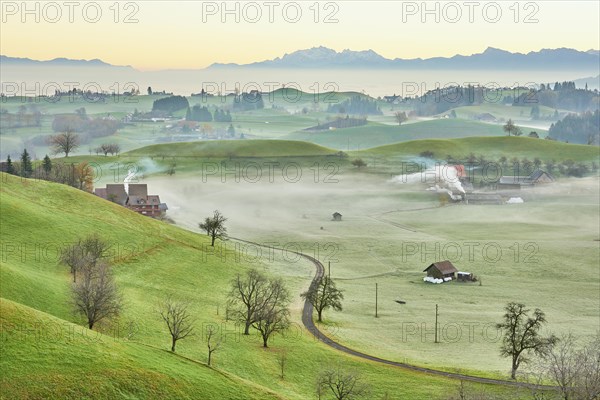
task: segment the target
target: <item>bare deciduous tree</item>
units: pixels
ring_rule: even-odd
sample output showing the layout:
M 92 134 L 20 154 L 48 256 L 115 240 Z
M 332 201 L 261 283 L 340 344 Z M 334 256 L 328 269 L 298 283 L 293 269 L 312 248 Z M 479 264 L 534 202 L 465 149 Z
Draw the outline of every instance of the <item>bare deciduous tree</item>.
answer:
M 53 146 L 53 150 L 54 154 L 65 153 L 65 157 L 68 157 L 70 153 L 77 149 L 79 146 L 80 141 L 79 139 L 79 135 L 71 131 L 67 131 L 54 136 L 51 136 L 49 140 L 51 145 Z
M 167 326 L 172 339 L 171 344 L 171 351 L 175 353 L 176 342 L 194 334 L 194 321 L 189 312 L 189 302 L 185 301 L 178 301 L 173 299 L 172 296 L 168 296 L 159 306 L 159 312 L 161 317 Z
M 218 237 L 220 239 L 226 236 L 227 229 L 223 224 L 228 220 L 217 210 L 215 210 L 212 218 L 206 218 L 204 222 L 199 224 L 199 228 L 207 232 L 207 235 L 211 237 L 211 246 L 214 246 L 215 241 Z
M 212 354 L 220 348 L 222 343 L 222 338 L 220 337 L 217 338 L 217 329 L 212 325 L 208 325 L 205 330 L 207 347 L 208 349 L 208 361 L 207 359 L 208 366 L 211 366 L 212 358 Z
M 345 371 L 339 368 L 330 368 L 323 371 L 317 376 L 317 390 L 319 397 L 325 391 L 330 391 L 336 400 L 347 400 L 363 398 L 369 394 L 369 387 L 364 381 L 362 377 L 358 372 L 350 371 Z
M 287 363 L 287 352 L 284 348 L 282 350 L 278 352 L 278 356 L 277 358 L 278 364 L 280 368 L 280 375 L 281 379 L 285 379 L 284 378 L 285 367 Z
M 95 324 L 103 319 L 118 316 L 122 307 L 122 298 L 119 292 L 109 265 L 106 261 L 101 260 L 94 263 L 86 263 L 81 269 L 81 279 L 72 285 L 72 293 L 76 311 L 84 315 L 87 320 L 89 329 L 92 329 Z
M 111 247 L 110 243 L 101 238 L 96 234 L 91 234 L 64 249 L 61 255 L 61 262 L 70 267 L 71 272 L 73 275 L 73 282 L 76 282 L 76 276 L 77 272 L 87 265 L 91 265 L 95 266 L 100 259 L 107 256 Z
M 561 337 L 556 344 L 545 354 L 538 358 L 537 368 L 538 381 L 550 380 L 556 386 L 561 398 L 565 400 L 595 400 L 600 396 L 600 333 L 591 340 L 580 347 L 576 346 L 578 341 L 571 333 Z
M 356 168 L 361 168 L 366 166 L 367 165 L 365 161 L 360 158 L 356 158 L 358 159 L 354 159 L 351 163 L 352 165 L 358 167 Z
M 250 269 L 243 278 L 239 273 L 231 283 L 231 289 L 229 294 L 228 309 L 234 318 L 245 324 L 244 334 L 249 336 L 249 329 L 254 321 L 258 309 L 262 304 L 262 300 L 264 297 L 264 293 L 268 284 L 268 279 L 256 269 Z
M 106 156 L 110 153 L 111 155 L 118 154 L 119 154 L 120 150 L 120 146 L 118 144 L 114 143 L 106 143 L 108 144 L 103 144 L 98 147 L 95 149 L 96 153 L 96 154 L 101 153 L 102 153 Z
M 546 321 L 544 312 L 539 309 L 535 309 L 532 318 L 529 315 L 530 310 L 523 304 L 511 302 L 506 305 L 502 322 L 496 325 L 498 329 L 502 329 L 504 333 L 500 352 L 502 356 L 511 357 L 511 378 L 515 379 L 517 370 L 522 363 L 528 362 L 527 354 L 532 352 L 539 355 L 545 354 L 552 345 L 556 343 L 556 337 L 552 336 L 545 338 L 540 336 L 539 332 Z
M 313 306 L 317 312 L 319 322 L 322 322 L 322 315 L 323 311 L 329 308 L 332 308 L 337 311 L 342 311 L 342 306 L 341 302 L 343 299 L 343 294 L 341 290 L 337 289 L 334 281 L 328 276 L 321 276 L 309 289 L 309 290 L 301 294 L 301 297 L 309 301 Z
M 408 120 L 408 118 L 406 114 L 406 112 L 398 111 L 394 113 L 394 117 L 396 121 L 400 125 L 404 122 Z
M 259 331 L 263 340 L 263 347 L 268 347 L 268 339 L 275 333 L 285 331 L 289 326 L 289 311 L 288 307 L 290 300 L 290 295 L 284 284 L 282 279 L 270 279 L 267 289 L 264 293 L 259 305 L 254 314 L 252 326 Z

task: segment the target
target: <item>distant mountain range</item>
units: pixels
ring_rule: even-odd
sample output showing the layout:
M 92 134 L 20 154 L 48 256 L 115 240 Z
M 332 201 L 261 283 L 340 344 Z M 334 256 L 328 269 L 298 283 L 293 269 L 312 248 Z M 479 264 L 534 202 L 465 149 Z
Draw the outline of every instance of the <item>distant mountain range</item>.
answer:
M 499 70 L 517 68 L 522 69 L 557 70 L 565 69 L 574 70 L 600 70 L 600 50 L 580 51 L 568 48 L 544 49 L 536 52 L 522 53 L 515 53 L 495 48 L 489 47 L 483 52 L 467 56 L 463 55 L 456 55 L 452 57 L 437 57 L 425 59 L 404 59 L 400 58 L 390 59 L 384 57 L 372 50 L 355 51 L 346 49 L 340 52 L 322 46 L 296 51 L 274 59 L 246 64 L 230 64 L 214 63 L 208 69 L 229 68 L 273 68 L 314 69 L 318 68 L 371 69 L 383 68 L 390 69 L 489 69 Z M 0 55 L 0 64 L 8 66 L 102 67 L 107 68 L 112 67 L 125 68 L 133 70 L 132 66 L 115 66 L 98 59 L 88 60 L 76 60 L 64 58 L 56 58 L 52 60 L 42 61 L 25 58 L 17 58 Z
M 567 48 L 549 49 L 543 49 L 537 52 L 521 53 L 515 53 L 491 47 L 487 48 L 484 52 L 475 54 L 469 56 L 457 55 L 447 58 L 443 57 L 407 59 L 398 58 L 390 59 L 384 57 L 372 50 L 354 51 L 347 49 L 340 52 L 322 46 L 309 49 L 296 51 L 274 59 L 246 64 L 213 64 L 208 68 L 231 68 L 248 67 L 279 68 L 372 68 L 431 69 L 481 69 L 485 68 L 496 69 L 524 68 L 529 69 L 586 69 L 593 68 L 600 69 L 600 50 L 581 51 Z
M 4 55 L 0 55 L 0 64 L 5 65 L 35 66 L 53 66 L 66 67 L 70 66 L 79 67 L 92 67 L 133 68 L 130 66 L 118 66 L 107 63 L 99 59 L 86 60 L 80 59 L 57 58 L 50 60 L 41 61 L 28 58 L 9 57 Z

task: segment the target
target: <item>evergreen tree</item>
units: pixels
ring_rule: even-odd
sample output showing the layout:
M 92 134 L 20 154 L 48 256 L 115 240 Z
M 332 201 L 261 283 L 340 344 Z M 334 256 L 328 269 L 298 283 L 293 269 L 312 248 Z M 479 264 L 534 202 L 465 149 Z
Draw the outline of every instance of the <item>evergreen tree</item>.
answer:
M 30 177 L 33 172 L 33 169 L 30 156 L 27 151 L 25 148 L 21 156 L 21 176 L 24 177 Z
M 234 136 L 235 134 L 235 129 L 233 125 L 231 124 L 230 124 L 227 130 L 227 131 L 230 136 Z
M 15 169 L 11 159 L 10 155 L 8 155 L 7 160 L 6 172 L 9 174 L 13 174 L 15 173 Z
M 45 155 L 42 166 L 46 176 L 48 176 L 52 169 L 52 164 L 51 160 L 48 155 Z

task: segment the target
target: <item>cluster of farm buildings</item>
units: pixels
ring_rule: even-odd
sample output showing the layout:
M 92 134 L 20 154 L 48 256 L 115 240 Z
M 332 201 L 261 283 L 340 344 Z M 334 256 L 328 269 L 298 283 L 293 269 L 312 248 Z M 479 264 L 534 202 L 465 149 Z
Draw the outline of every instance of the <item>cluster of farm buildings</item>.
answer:
M 125 207 L 140 214 L 156 218 L 162 216 L 168 209 L 167 204 L 161 203 L 159 195 L 148 195 L 147 184 L 107 184 L 105 188 L 96 188 L 94 192 L 97 196 Z
M 530 175 L 524 176 L 502 176 L 490 187 L 492 191 L 475 191 L 472 183 L 465 170 L 464 165 L 454 165 L 457 172 L 457 176 L 466 192 L 464 193 L 454 193 L 460 195 L 463 201 L 467 204 L 503 204 L 506 202 L 504 198 L 508 195 L 517 191 L 529 189 L 537 186 L 549 184 L 555 181 L 555 178 L 547 172 L 540 169 L 533 171 Z

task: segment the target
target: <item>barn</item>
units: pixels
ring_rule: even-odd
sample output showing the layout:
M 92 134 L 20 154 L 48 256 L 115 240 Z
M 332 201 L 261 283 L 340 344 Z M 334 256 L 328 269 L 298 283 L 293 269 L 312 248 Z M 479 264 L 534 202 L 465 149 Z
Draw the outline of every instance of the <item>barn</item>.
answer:
M 428 266 L 423 272 L 426 272 L 428 277 L 430 277 L 438 279 L 442 279 L 447 278 L 456 279 L 456 274 L 458 271 L 453 265 L 450 261 L 446 260 L 447 261 L 442 261 L 434 263 Z
M 497 189 L 500 190 L 521 189 L 530 188 L 542 184 L 546 184 L 554 182 L 555 178 L 550 174 L 542 170 L 538 169 L 528 176 L 502 176 L 497 183 Z

